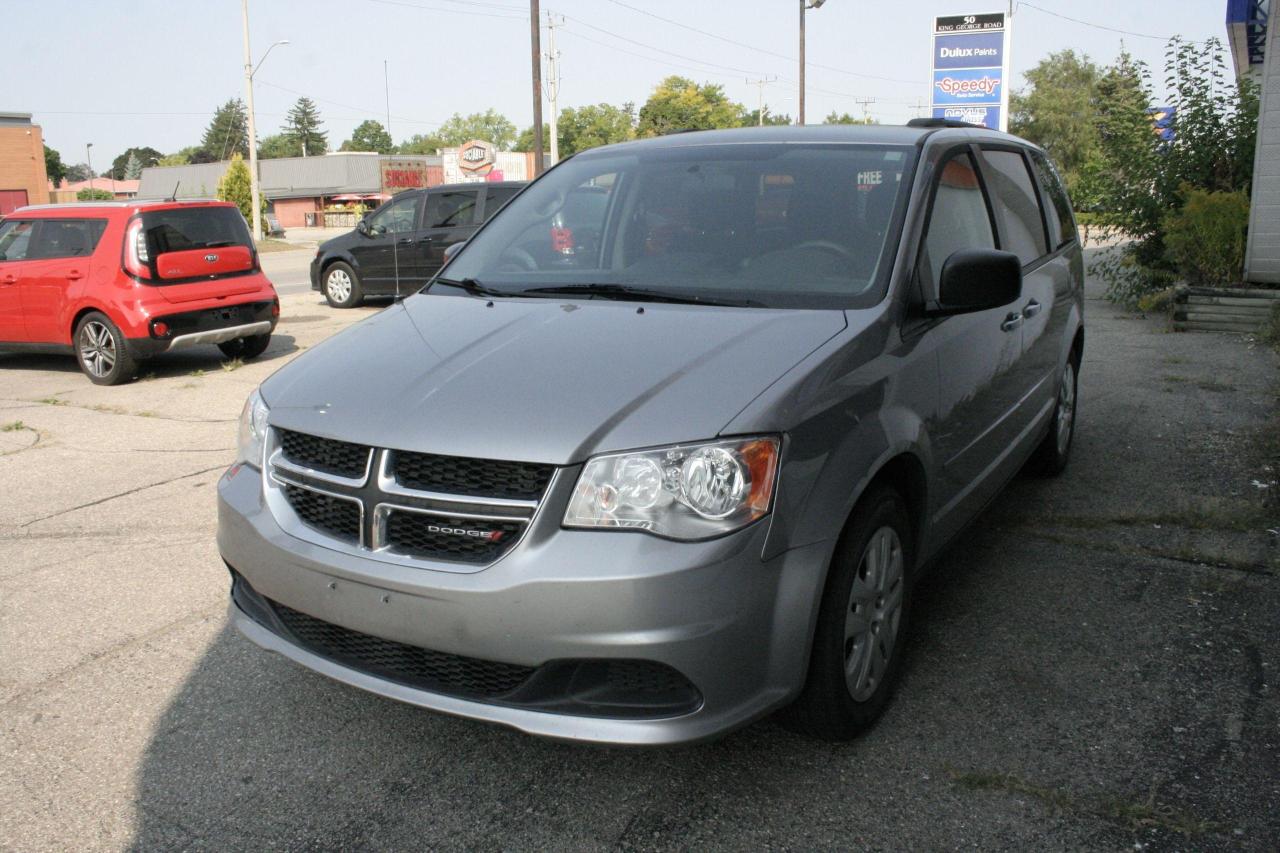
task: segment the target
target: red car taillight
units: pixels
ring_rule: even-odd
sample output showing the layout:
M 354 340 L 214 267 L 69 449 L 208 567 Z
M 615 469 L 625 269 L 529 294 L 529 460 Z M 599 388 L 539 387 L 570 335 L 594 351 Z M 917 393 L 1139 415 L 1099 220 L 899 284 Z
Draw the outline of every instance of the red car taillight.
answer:
M 139 278 L 148 279 L 152 277 L 151 273 L 149 252 L 146 244 L 146 235 L 142 219 L 134 219 L 129 225 L 126 231 L 124 251 L 124 265 L 127 272 Z

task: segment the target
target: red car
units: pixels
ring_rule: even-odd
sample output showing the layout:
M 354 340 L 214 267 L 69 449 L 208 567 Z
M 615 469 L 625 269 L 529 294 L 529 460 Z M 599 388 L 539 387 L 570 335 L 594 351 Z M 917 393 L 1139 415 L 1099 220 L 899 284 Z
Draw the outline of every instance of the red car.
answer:
M 227 357 L 253 358 L 265 351 L 279 316 L 279 301 L 273 285 L 262 272 L 249 229 L 235 204 L 220 202 L 138 202 L 132 201 L 31 206 L 20 208 L 0 220 L 0 351 L 74 352 L 84 373 L 96 384 L 111 385 L 134 379 L 141 361 L 171 349 L 215 343 Z

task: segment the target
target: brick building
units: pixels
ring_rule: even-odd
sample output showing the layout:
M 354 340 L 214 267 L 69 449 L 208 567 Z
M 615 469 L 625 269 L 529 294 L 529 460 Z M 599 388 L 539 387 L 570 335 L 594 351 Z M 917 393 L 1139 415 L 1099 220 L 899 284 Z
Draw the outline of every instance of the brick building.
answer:
M 31 113 L 0 112 L 0 215 L 4 215 L 23 205 L 48 203 L 49 197 L 41 128 L 31 122 Z

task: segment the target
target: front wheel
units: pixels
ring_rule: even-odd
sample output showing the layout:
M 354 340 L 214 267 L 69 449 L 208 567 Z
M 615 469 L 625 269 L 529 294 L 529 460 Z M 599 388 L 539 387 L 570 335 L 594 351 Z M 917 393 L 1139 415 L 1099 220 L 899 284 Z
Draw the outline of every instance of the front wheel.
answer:
M 899 672 L 910 601 L 909 574 L 913 561 L 911 526 L 905 502 L 896 490 L 882 486 L 864 497 L 835 551 L 819 612 L 806 684 L 784 719 L 796 729 L 824 740 L 847 740 L 863 732 L 877 720 L 890 699 Z
M 363 294 L 358 276 L 350 266 L 342 261 L 333 264 L 324 271 L 322 282 L 322 290 L 329 304 L 336 308 L 350 308 L 360 304 Z
M 268 348 L 271 337 L 270 333 L 236 339 L 218 344 L 219 348 L 226 357 L 232 359 L 236 358 L 247 359 L 255 358 L 263 353 Z
M 74 338 L 76 356 L 82 371 L 96 385 L 115 385 L 130 381 L 136 377 L 137 364 L 121 331 L 105 314 L 92 312 L 84 316 L 77 325 Z

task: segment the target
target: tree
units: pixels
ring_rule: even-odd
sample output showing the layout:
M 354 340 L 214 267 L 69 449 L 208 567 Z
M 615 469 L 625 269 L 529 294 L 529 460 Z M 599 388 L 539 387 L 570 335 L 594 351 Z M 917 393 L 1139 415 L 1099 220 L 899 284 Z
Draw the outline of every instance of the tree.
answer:
M 561 111 L 558 122 L 559 152 L 563 158 L 590 148 L 625 141 L 634 137 L 635 109 L 634 104 L 627 102 L 621 108 L 605 103 L 585 106 L 577 109 L 567 108 Z
M 521 131 L 514 144 L 512 150 L 519 152 L 534 152 L 534 129 L 531 124 L 530 126 Z M 544 122 L 543 129 L 543 135 L 544 153 L 550 151 L 550 125 Z
M 110 169 L 106 171 L 105 176 L 118 180 L 123 180 L 127 178 L 127 167 L 131 157 L 136 157 L 139 162 L 139 173 L 141 168 L 156 165 L 163 155 L 153 148 L 145 147 L 130 147 L 114 159 Z
M 833 110 L 823 119 L 823 124 L 830 125 L 870 125 L 878 123 L 868 115 L 860 117 L 856 117 L 847 112 L 839 114 Z
M 281 134 L 293 142 L 298 150 L 299 155 L 277 155 L 284 156 L 316 155 L 326 153 L 328 149 L 327 132 L 321 131 L 321 121 L 318 109 L 314 102 L 304 96 L 298 99 L 288 113 L 284 124 L 281 129 Z
M 1058 166 L 1072 191 L 1077 189 L 1083 173 L 1100 154 L 1096 118 L 1097 110 L 1098 84 L 1103 71 L 1085 55 L 1068 49 L 1049 55 L 1025 74 L 1028 87 L 1012 94 L 1010 101 L 1009 131 L 1043 147 Z
M 83 163 L 79 163 L 74 165 L 66 167 L 65 176 L 68 182 L 76 183 L 89 180 L 95 176 L 87 164 Z
M 374 120 L 365 120 L 355 128 L 350 139 L 343 143 L 341 147 L 341 151 L 351 151 L 376 152 L 382 154 L 388 154 L 393 152 L 395 148 L 391 137 L 382 124 Z
M 743 122 L 745 126 L 776 126 L 791 125 L 793 121 L 792 117 L 788 114 L 774 115 L 766 105 L 763 111 L 763 121 L 761 121 L 760 110 L 753 110 L 745 116 Z
M 124 179 L 129 180 L 135 180 L 139 179 L 143 167 L 136 154 L 131 154 L 126 164 L 124 172 Z
M 86 188 L 80 189 L 77 193 L 77 201 L 109 201 L 114 198 L 113 194 L 108 190 L 104 189 L 92 188 Z
M 252 222 L 251 176 L 247 165 L 238 153 L 233 156 L 226 172 L 217 184 L 216 197 L 220 200 L 233 202 L 240 210 L 246 221 Z M 265 213 L 265 199 L 260 198 L 262 212 Z
M 301 156 L 301 145 L 298 140 L 290 137 L 283 132 L 278 134 L 271 135 L 260 140 L 258 148 L 258 159 L 275 159 L 287 157 L 296 157 Z
M 46 145 L 44 147 L 44 154 L 47 177 L 54 187 L 58 187 L 66 176 L 67 172 L 67 167 L 63 164 L 59 152 Z
M 436 134 L 445 146 L 459 146 L 475 138 L 491 142 L 500 150 L 510 150 L 516 139 L 517 129 L 513 123 L 492 108 L 483 113 L 475 113 L 465 116 L 456 113 L 440 127 Z
M 707 83 L 700 86 L 693 81 L 679 76 L 670 76 L 660 83 L 640 110 L 636 135 L 640 137 L 659 136 L 676 130 L 728 128 L 743 126 L 747 113 L 743 105 L 729 100 L 720 85 Z
M 206 159 L 197 160 L 196 157 L 202 154 L 207 155 L 199 146 L 189 146 L 171 154 L 165 155 L 158 160 L 156 166 L 176 166 L 199 162 L 213 162 L 214 158 L 209 154 Z
M 422 155 L 427 154 L 434 155 L 439 148 L 445 147 L 445 143 L 436 135 L 416 134 L 398 146 L 397 152 L 401 154 L 407 154 Z
M 237 98 L 228 101 L 217 109 L 202 139 L 201 147 L 219 161 L 238 153 L 243 157 L 248 157 L 247 115 L 242 101 Z

